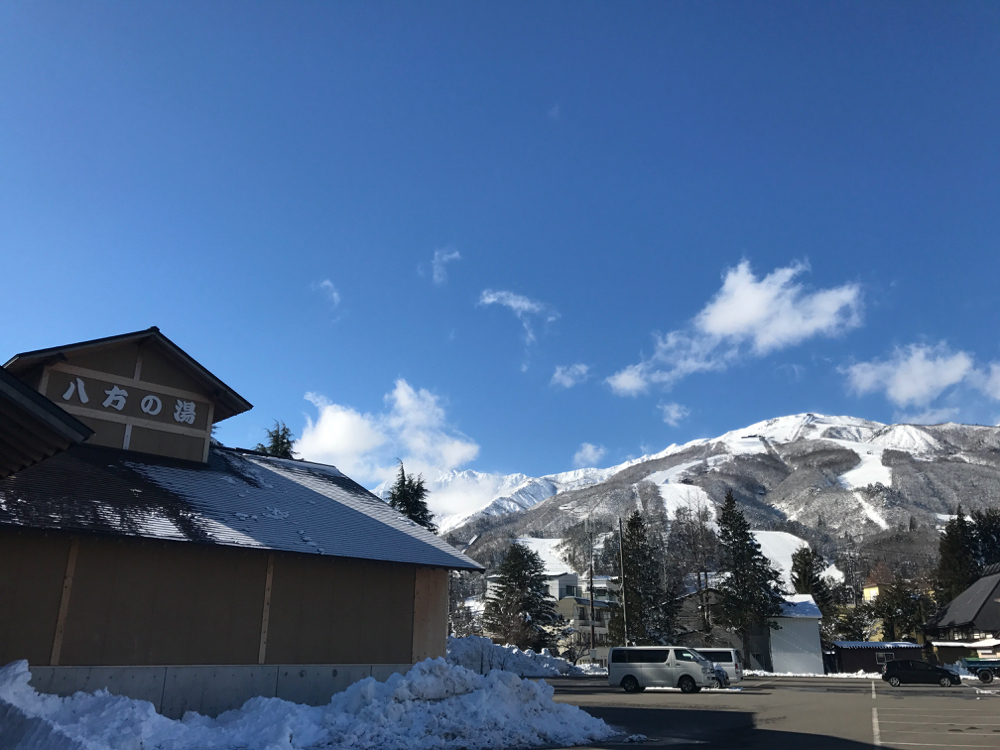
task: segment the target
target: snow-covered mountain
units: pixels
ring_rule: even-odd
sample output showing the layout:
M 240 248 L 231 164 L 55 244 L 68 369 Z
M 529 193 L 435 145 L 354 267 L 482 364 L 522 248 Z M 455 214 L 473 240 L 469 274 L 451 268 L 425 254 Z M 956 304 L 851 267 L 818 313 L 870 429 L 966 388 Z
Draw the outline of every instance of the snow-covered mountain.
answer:
M 836 539 L 849 533 L 856 538 L 910 525 L 911 519 L 920 526 L 939 525 L 960 503 L 967 510 L 996 505 L 1000 496 L 1000 428 L 969 425 L 888 425 L 852 417 L 825 416 L 811 413 L 770 419 L 714 438 L 695 440 L 609 469 L 587 469 L 542 477 L 496 477 L 496 495 L 485 498 L 481 510 L 467 516 L 448 519 L 444 529 L 460 542 L 478 535 L 477 547 L 494 537 L 529 536 L 558 537 L 564 530 L 586 518 L 611 518 L 657 503 L 672 515 L 681 507 L 702 505 L 712 514 L 729 489 L 733 491 L 756 529 L 795 526 L 820 530 Z
M 654 457 L 646 456 L 609 468 L 585 468 L 539 477 L 530 477 L 520 473 L 505 475 L 468 470 L 447 472 L 436 476 L 424 477 L 427 488 L 434 497 L 437 504 L 447 506 L 450 498 L 461 497 L 463 505 L 469 505 L 469 497 L 478 499 L 476 511 L 437 517 L 436 522 L 442 534 L 480 518 L 499 516 L 528 509 L 540 502 L 559 493 L 598 484 L 625 468 Z M 372 492 L 386 500 L 394 479 L 378 485 Z

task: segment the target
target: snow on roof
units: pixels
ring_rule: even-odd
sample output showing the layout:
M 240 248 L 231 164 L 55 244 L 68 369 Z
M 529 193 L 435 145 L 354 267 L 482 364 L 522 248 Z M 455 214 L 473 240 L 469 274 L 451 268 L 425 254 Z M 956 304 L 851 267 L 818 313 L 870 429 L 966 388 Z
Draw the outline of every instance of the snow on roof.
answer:
M 794 594 L 786 597 L 782 605 L 782 612 L 781 617 L 794 618 L 813 618 L 818 619 L 822 618 L 822 614 L 811 595 L 807 594 Z
M 548 539 L 530 538 L 517 538 L 517 542 L 527 547 L 538 554 L 544 564 L 546 576 L 553 577 L 569 574 L 574 572 L 569 564 L 563 560 L 558 548 L 564 540 L 560 538 Z
M 274 458 L 230 449 L 212 448 L 207 465 L 83 444 L 0 482 L 0 525 L 77 531 L 394 562 L 458 569 L 483 570 L 481 566 L 441 539 L 393 509 L 333 467 Z
M 1000 639 L 987 639 L 973 642 L 957 642 L 935 641 L 931 641 L 931 645 L 938 647 L 961 647 L 973 649 L 979 649 L 992 648 L 1000 645 Z
M 905 648 L 922 649 L 921 645 L 908 642 L 877 642 L 855 641 L 832 641 L 834 646 L 844 649 L 886 649 Z

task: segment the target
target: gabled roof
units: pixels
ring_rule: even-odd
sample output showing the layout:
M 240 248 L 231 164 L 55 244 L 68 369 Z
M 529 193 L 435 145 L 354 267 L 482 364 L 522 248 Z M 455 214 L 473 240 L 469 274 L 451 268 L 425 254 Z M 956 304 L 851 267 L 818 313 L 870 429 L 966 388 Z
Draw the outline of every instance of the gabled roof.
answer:
M 37 463 L 89 438 L 93 431 L 49 400 L 5 370 L 0 367 L 0 479 L 9 476 L 15 472 Z
M 788 618 L 799 618 L 822 619 L 822 614 L 811 594 L 795 594 L 787 596 L 782 604 L 782 613 L 779 617 Z
M 404 563 L 454 569 L 483 570 L 480 565 L 395 510 L 331 466 L 267 457 L 249 452 L 215 447 L 205 465 L 84 443 L 0 482 L 0 526 L 116 535 Z
M 937 613 L 927 622 L 926 627 L 935 628 L 951 628 L 972 624 L 979 630 L 987 632 L 1000 631 L 1000 581 L 1000 573 L 983 576 Z
M 145 330 L 17 354 L 4 365 L 5 369 L 19 376 L 36 366 L 62 360 L 65 354 L 90 349 L 104 348 L 127 343 L 155 342 L 186 372 L 204 385 L 207 390 L 215 395 L 216 400 L 213 421 L 218 422 L 251 409 L 251 404 L 209 371 L 153 326 Z

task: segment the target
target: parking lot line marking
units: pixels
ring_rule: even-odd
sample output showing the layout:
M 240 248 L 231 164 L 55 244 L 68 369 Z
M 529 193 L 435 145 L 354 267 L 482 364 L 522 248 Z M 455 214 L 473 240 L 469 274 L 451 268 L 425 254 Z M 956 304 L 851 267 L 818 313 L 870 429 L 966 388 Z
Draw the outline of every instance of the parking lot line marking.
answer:
M 996 737 L 997 734 L 985 732 L 971 732 L 963 731 L 961 735 L 957 734 L 953 735 L 954 737 L 975 736 L 987 736 Z M 934 734 L 939 735 L 939 732 L 924 732 L 916 730 L 889 730 L 891 734 L 913 733 L 916 734 Z
M 878 715 L 878 709 L 873 706 L 872 711 L 873 739 L 873 744 L 876 746 L 881 746 L 880 729 Z
M 950 726 L 954 726 L 957 722 L 953 721 L 949 722 L 931 722 L 909 721 L 899 721 L 885 720 L 881 723 L 896 724 L 921 725 Z M 964 717 L 976 722 L 976 724 L 981 724 L 985 726 L 1000 726 L 1000 723 L 995 723 L 975 721 L 975 717 Z
M 891 706 L 882 706 L 882 711 L 894 711 L 900 713 L 923 714 L 949 714 L 958 711 L 980 711 L 983 709 L 975 708 L 950 708 L 946 711 L 923 711 L 918 708 L 894 708 Z
M 950 743 L 919 743 L 897 742 L 893 742 L 894 745 L 913 746 L 938 747 L 955 748 L 959 747 L 980 748 L 996 748 L 995 745 L 958 744 Z

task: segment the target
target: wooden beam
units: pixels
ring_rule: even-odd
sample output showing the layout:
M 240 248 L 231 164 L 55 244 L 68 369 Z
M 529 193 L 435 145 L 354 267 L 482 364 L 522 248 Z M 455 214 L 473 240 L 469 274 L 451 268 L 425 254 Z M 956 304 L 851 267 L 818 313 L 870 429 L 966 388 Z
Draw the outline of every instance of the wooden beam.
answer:
M 265 585 L 262 619 L 261 633 L 259 647 L 258 664 L 264 664 L 265 662 L 269 623 L 269 614 L 270 608 L 272 587 L 274 564 L 274 553 L 269 551 Z
M 73 581 L 79 548 L 79 537 L 74 536 L 71 541 L 64 579 L 59 611 L 57 618 L 56 630 L 52 648 L 50 666 L 58 666 L 60 658 Z
M 167 423 L 159 422 L 142 418 L 123 415 L 113 411 L 105 411 L 90 409 L 72 404 L 68 404 L 61 407 L 66 411 L 76 416 L 82 416 L 115 423 L 143 427 L 159 431 L 202 438 L 205 436 L 206 430 L 179 426 Z

